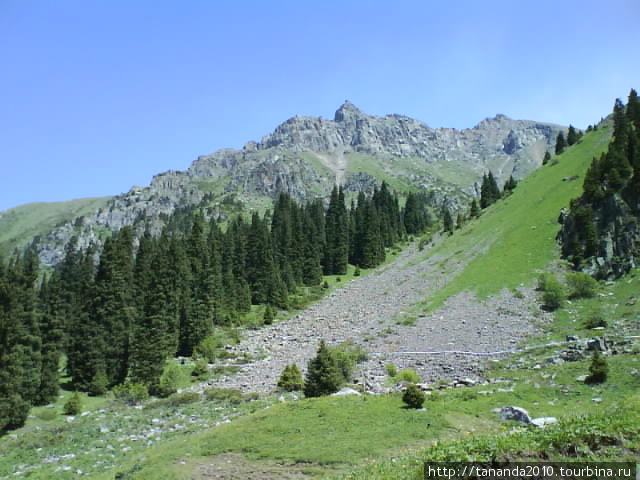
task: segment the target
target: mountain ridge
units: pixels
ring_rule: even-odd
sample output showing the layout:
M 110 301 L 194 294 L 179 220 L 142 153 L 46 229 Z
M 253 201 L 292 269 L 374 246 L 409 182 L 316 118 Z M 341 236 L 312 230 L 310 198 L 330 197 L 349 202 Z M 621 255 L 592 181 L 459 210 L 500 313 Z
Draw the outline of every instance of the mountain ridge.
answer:
M 68 219 L 40 239 L 37 248 L 42 263 L 52 265 L 61 260 L 66 245 L 73 235 L 78 236 L 78 248 L 86 248 L 92 243 L 100 244 L 106 232 L 117 230 L 126 225 L 134 225 L 139 235 L 147 226 L 156 235 L 162 230 L 165 218 L 181 207 L 204 207 L 208 216 L 224 217 L 228 214 L 225 204 L 239 201 L 249 209 L 264 209 L 279 192 L 285 191 L 298 201 L 327 197 L 335 183 L 342 184 L 347 192 L 368 191 L 384 180 L 398 192 L 421 191 L 430 192 L 434 209 L 446 204 L 457 211 L 479 194 L 479 183 L 483 174 L 491 170 L 501 184 L 510 177 L 522 178 L 541 165 L 544 153 L 553 148 L 557 134 L 566 131 L 565 127 L 527 120 L 513 120 L 501 114 L 483 120 L 470 129 L 432 128 L 422 122 L 400 114 L 380 116 L 368 115 L 348 100 L 336 110 L 333 121 L 319 117 L 295 116 L 282 123 L 258 142 L 249 140 L 241 150 L 228 148 L 197 157 L 186 171 L 172 170 L 155 175 L 147 187 L 132 187 L 128 192 L 112 197 L 106 205 L 88 214 Z

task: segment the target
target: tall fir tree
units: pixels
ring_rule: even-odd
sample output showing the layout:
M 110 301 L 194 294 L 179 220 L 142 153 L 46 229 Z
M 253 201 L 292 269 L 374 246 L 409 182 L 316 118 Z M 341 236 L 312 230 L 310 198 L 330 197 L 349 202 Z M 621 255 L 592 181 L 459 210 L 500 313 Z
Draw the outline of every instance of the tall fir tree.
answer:
M 564 152 L 565 148 L 567 147 L 567 143 L 564 136 L 563 132 L 559 132 L 556 139 L 555 152 L 556 155 L 559 155 Z
M 20 319 L 19 310 L 19 285 L 14 282 L 8 268 L 4 264 L 3 260 L 0 256 L 0 433 L 23 426 L 27 418 L 30 407 L 30 402 L 23 395 L 21 387 L 21 377 L 28 362 L 22 347 L 23 337 L 27 334 Z

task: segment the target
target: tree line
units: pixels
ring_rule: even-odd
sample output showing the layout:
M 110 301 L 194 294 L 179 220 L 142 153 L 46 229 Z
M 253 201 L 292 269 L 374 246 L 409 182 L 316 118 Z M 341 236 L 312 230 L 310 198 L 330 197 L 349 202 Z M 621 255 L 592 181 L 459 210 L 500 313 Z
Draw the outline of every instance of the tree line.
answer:
M 326 209 L 321 198 L 301 205 L 284 192 L 280 194 L 271 210 L 262 215 L 252 213 L 250 220 L 240 215 L 225 222 L 207 218 L 198 210 L 183 209 L 168 219 L 160 236 L 152 236 L 148 230 L 138 238 L 131 227 L 124 227 L 106 239 L 100 252 L 94 246 L 81 251 L 74 237 L 67 246 L 63 261 L 43 277 L 34 248 L 13 256 L 9 262 L 0 261 L 0 432 L 23 425 L 30 407 L 54 401 L 58 394 L 61 358 L 66 358 L 65 368 L 74 389 L 97 395 L 126 382 L 144 384 L 151 393 L 158 390 L 166 359 L 177 355 L 188 356 L 219 327 L 241 324 L 252 305 L 265 304 L 270 309 L 288 309 L 291 296 L 301 288 L 321 285 L 324 275 L 345 275 L 348 263 L 368 269 L 385 261 L 385 249 L 431 225 L 426 195 L 409 193 L 402 209 L 397 195 L 384 183 L 369 196 L 361 192 L 348 208 L 343 188 L 334 187 Z

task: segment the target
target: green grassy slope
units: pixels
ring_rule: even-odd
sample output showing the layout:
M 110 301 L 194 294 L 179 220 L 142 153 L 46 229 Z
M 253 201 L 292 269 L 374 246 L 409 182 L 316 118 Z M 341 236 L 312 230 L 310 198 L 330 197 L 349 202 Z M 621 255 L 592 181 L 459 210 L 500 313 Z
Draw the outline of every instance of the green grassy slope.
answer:
M 532 273 L 543 268 L 552 260 L 558 258 L 558 250 L 555 239 L 559 226 L 557 221 L 561 208 L 569 206 L 569 201 L 581 194 L 584 175 L 594 156 L 598 156 L 607 148 L 610 132 L 608 128 L 602 128 L 597 131 L 586 135 L 581 142 L 553 159 L 549 164 L 539 169 L 521 181 L 511 196 L 489 207 L 479 219 L 470 222 L 449 241 L 442 242 L 434 249 L 427 252 L 424 257 L 440 254 L 450 257 L 480 245 L 488 245 L 487 250 L 473 259 L 459 275 L 444 288 L 430 297 L 423 305 L 430 310 L 436 308 L 450 296 L 465 290 L 475 291 L 479 296 L 484 297 L 498 292 L 503 288 L 514 288 L 523 283 L 530 284 L 533 278 Z
M 89 198 L 79 199 L 62 202 L 40 203 L 33 203 L 19 206 L 0 213 L 0 250 L 6 254 L 11 253 L 14 248 L 25 246 L 36 236 L 45 234 L 57 225 L 94 211 L 105 206 L 111 197 L 103 197 L 99 198 Z

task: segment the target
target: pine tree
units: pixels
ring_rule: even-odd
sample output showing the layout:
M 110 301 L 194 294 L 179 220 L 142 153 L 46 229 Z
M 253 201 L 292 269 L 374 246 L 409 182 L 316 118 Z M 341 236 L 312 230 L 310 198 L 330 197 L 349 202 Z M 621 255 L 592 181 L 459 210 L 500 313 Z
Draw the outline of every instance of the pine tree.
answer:
M 99 359 L 87 359 L 90 367 L 87 384 L 92 379 L 100 365 L 104 365 L 110 386 L 122 383 L 127 376 L 130 332 L 131 324 L 135 317 L 135 305 L 131 294 L 133 266 L 133 233 L 130 227 L 124 227 L 105 243 L 96 275 L 93 298 L 89 317 L 93 327 L 92 336 L 86 340 L 94 342 L 98 345 Z
M 542 165 L 547 165 L 551 158 L 551 154 L 547 151 L 546 151 L 543 158 Z
M 479 217 L 480 215 L 480 210 L 476 201 L 476 199 L 473 199 L 471 204 L 470 211 L 470 217 L 475 218 Z
M 35 403 L 37 405 L 44 405 L 53 401 L 57 398 L 59 391 L 59 363 L 64 344 L 63 316 L 63 308 L 60 293 L 60 282 L 55 272 L 50 280 L 43 280 L 40 289 L 40 300 L 41 308 L 40 323 L 39 327 L 42 339 L 40 384 L 38 389 L 38 393 Z
M 443 231 L 446 233 L 452 234 L 454 229 L 454 226 L 452 216 L 447 206 L 443 207 Z
M 567 145 L 570 146 L 574 145 L 579 139 L 579 134 L 576 130 L 571 124 L 569 127 L 567 136 L 566 141 Z
M 23 397 L 20 387 L 20 379 L 24 366 L 24 354 L 21 345 L 24 332 L 17 313 L 18 309 L 18 286 L 12 281 L 2 258 L 0 256 L 0 432 L 21 427 L 26 420 L 30 406 L 29 402 Z
M 517 185 L 517 181 L 512 177 L 514 176 L 510 176 L 504 186 L 503 191 L 505 194 L 509 194 L 515 189 Z
M 555 150 L 555 155 L 559 155 L 564 152 L 565 148 L 567 147 L 567 143 L 565 139 L 563 132 L 559 132 L 557 136 Z
M 16 255 L 9 269 L 9 276 L 8 280 L 16 285 L 16 308 L 14 312 L 14 321 L 18 323 L 20 331 L 17 341 L 17 347 L 20 353 L 21 363 L 18 392 L 24 400 L 31 404 L 37 402 L 42 373 L 41 352 L 42 343 L 37 311 L 37 301 L 35 283 L 38 275 L 39 261 L 34 248 L 29 248 L 22 256 Z
M 326 248 L 324 256 L 324 272 L 328 275 L 339 275 L 346 274 L 349 251 L 349 220 L 345 202 L 343 189 L 334 186 L 331 194 L 329 206 L 325 218 L 326 244 Z
M 306 397 L 316 397 L 324 395 L 328 395 L 337 391 L 342 383 L 343 379 L 337 364 L 336 360 L 327 347 L 324 341 L 321 342 L 315 358 L 309 361 L 304 384 L 304 393 Z

